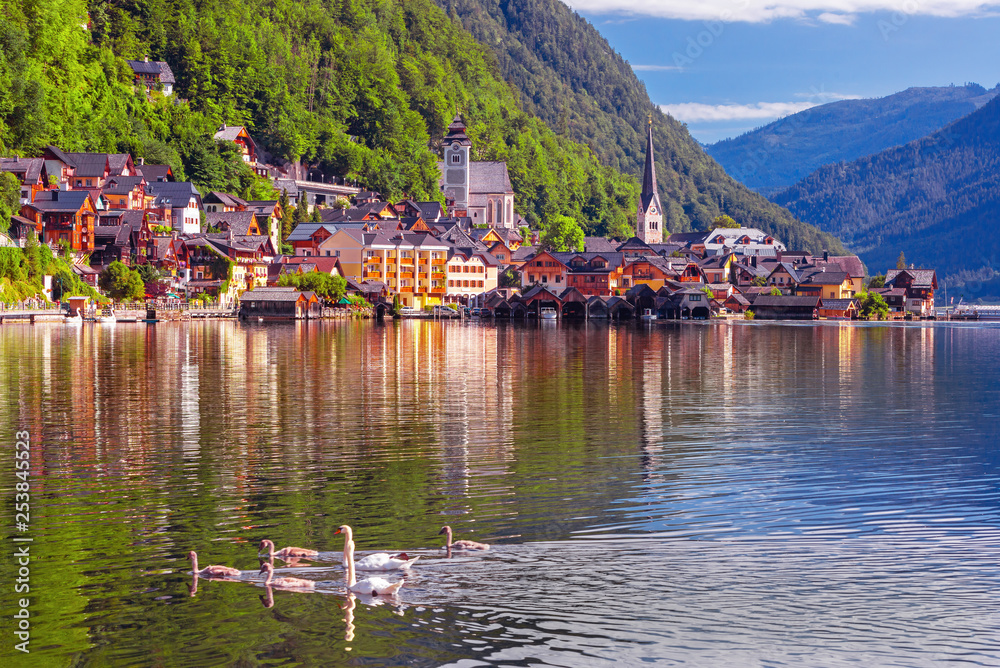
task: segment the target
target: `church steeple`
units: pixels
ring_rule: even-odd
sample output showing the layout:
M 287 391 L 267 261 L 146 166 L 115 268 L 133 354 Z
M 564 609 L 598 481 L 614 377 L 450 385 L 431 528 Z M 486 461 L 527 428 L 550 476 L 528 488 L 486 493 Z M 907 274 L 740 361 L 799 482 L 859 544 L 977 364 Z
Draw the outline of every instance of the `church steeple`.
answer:
M 636 237 L 647 243 L 661 243 L 663 238 L 662 221 L 662 209 L 658 193 L 652 136 L 652 121 L 650 117 L 647 129 L 647 143 L 641 195 L 638 206 L 636 224 Z

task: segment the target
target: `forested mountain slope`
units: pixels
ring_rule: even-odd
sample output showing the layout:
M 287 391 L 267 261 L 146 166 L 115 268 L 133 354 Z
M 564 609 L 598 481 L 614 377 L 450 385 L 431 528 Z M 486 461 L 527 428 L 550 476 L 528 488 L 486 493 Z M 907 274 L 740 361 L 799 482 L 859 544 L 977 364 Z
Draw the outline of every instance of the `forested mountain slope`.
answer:
M 922 138 L 983 106 L 1000 92 L 1000 86 L 988 90 L 976 84 L 961 86 L 913 88 L 885 97 L 874 99 L 844 100 L 814 107 L 789 116 L 737 137 L 706 146 L 706 151 L 742 183 L 768 196 L 793 185 L 823 165 L 850 161 Z
M 705 228 L 719 213 L 728 213 L 742 224 L 762 228 L 786 241 L 790 247 L 817 250 L 842 248 L 835 239 L 797 221 L 785 211 L 730 178 L 687 132 L 685 126 L 662 112 L 651 102 L 644 86 L 627 63 L 590 24 L 559 0 L 434 0 L 452 16 L 461 21 L 479 42 L 492 49 L 504 78 L 519 91 L 523 105 L 564 136 L 589 145 L 604 163 L 639 177 L 644 159 L 646 124 L 652 116 L 659 188 L 667 227 L 674 232 Z
M 799 183 L 777 195 L 774 199 L 805 219 L 840 237 L 848 246 L 859 253 L 873 273 L 893 267 L 901 250 L 912 264 L 937 269 L 940 277 L 947 280 L 951 294 L 1000 297 L 1000 237 L 996 233 L 996 218 L 1000 208 L 1000 98 L 996 98 L 977 111 L 920 140 L 848 163 L 823 167 Z
M 556 135 L 546 125 L 522 110 L 511 88 L 500 78 L 492 55 L 429 0 L 157 0 L 132 1 L 82 0 L 0 0 L 0 153 L 35 155 L 49 142 L 68 150 L 127 152 L 151 162 L 168 161 L 203 188 L 240 191 L 250 186 L 237 178 L 239 164 L 211 139 L 219 124 L 246 124 L 259 144 L 276 159 L 316 162 L 329 173 L 356 179 L 389 197 L 440 198 L 433 140 L 441 137 L 456 108 L 464 111 L 482 159 L 506 159 L 518 197 L 518 210 L 536 224 L 557 213 L 577 218 L 588 234 L 629 233 L 639 189 L 635 180 L 599 163 L 588 148 Z M 176 76 L 175 99 L 133 90 L 131 72 L 124 59 L 166 60 Z

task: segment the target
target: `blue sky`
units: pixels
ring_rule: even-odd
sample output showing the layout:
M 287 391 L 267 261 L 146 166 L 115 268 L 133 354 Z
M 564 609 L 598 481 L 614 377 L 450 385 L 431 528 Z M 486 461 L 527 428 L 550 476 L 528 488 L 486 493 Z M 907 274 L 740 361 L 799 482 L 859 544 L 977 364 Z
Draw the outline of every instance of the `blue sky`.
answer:
M 645 83 L 653 101 L 684 122 L 697 140 L 709 143 L 741 133 L 813 105 L 848 98 L 885 96 L 913 86 L 936 86 L 974 82 L 990 88 L 1000 83 L 1000 0 L 993 5 L 972 0 L 681 0 L 564 0 L 593 24 L 628 61 Z

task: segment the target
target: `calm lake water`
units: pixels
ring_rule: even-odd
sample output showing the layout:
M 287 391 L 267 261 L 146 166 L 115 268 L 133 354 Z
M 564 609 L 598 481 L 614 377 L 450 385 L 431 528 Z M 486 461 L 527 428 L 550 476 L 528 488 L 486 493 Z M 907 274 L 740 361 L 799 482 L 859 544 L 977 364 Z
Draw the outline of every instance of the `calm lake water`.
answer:
M 875 666 L 1000 665 L 1000 327 L 946 324 L 902 326 L 720 324 L 392 323 L 362 321 L 253 326 L 224 322 L 103 326 L 0 326 L 0 426 L 8 444 L 1 466 L 3 665 L 72 666 L 589 666 L 620 665 Z M 321 581 L 316 592 L 268 591 L 257 582 L 192 581 L 187 552 L 196 549 L 202 562 L 256 570 L 260 539 L 339 553 L 344 543 L 334 530 L 352 524 L 359 554 L 380 549 L 421 555 L 396 601 L 346 597 L 339 562 L 279 565 L 279 572 Z M 31 536 L 31 655 L 14 652 L 13 535 Z M 14 432 L 31 432 L 31 529 L 25 535 L 14 532 Z M 462 537 L 490 542 L 494 549 L 480 555 L 444 555 L 437 531 L 447 522 Z

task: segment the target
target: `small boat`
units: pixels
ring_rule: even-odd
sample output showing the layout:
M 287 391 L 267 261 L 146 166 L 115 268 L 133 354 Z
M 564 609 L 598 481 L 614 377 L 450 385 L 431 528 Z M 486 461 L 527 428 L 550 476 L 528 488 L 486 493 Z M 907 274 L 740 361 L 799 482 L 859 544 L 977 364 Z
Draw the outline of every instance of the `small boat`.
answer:
M 551 307 L 541 307 L 539 313 L 539 318 L 545 320 L 555 320 L 558 318 L 558 314 L 555 308 Z
M 97 317 L 97 323 L 103 324 L 114 325 L 117 321 L 113 309 L 109 309 L 108 315 L 102 315 Z
M 83 319 L 81 314 L 79 310 L 75 316 L 66 316 L 65 320 L 65 324 L 70 325 L 82 325 Z
M 646 321 L 652 321 L 657 319 L 657 314 L 651 309 L 647 308 L 643 310 L 641 316 L 641 320 Z

